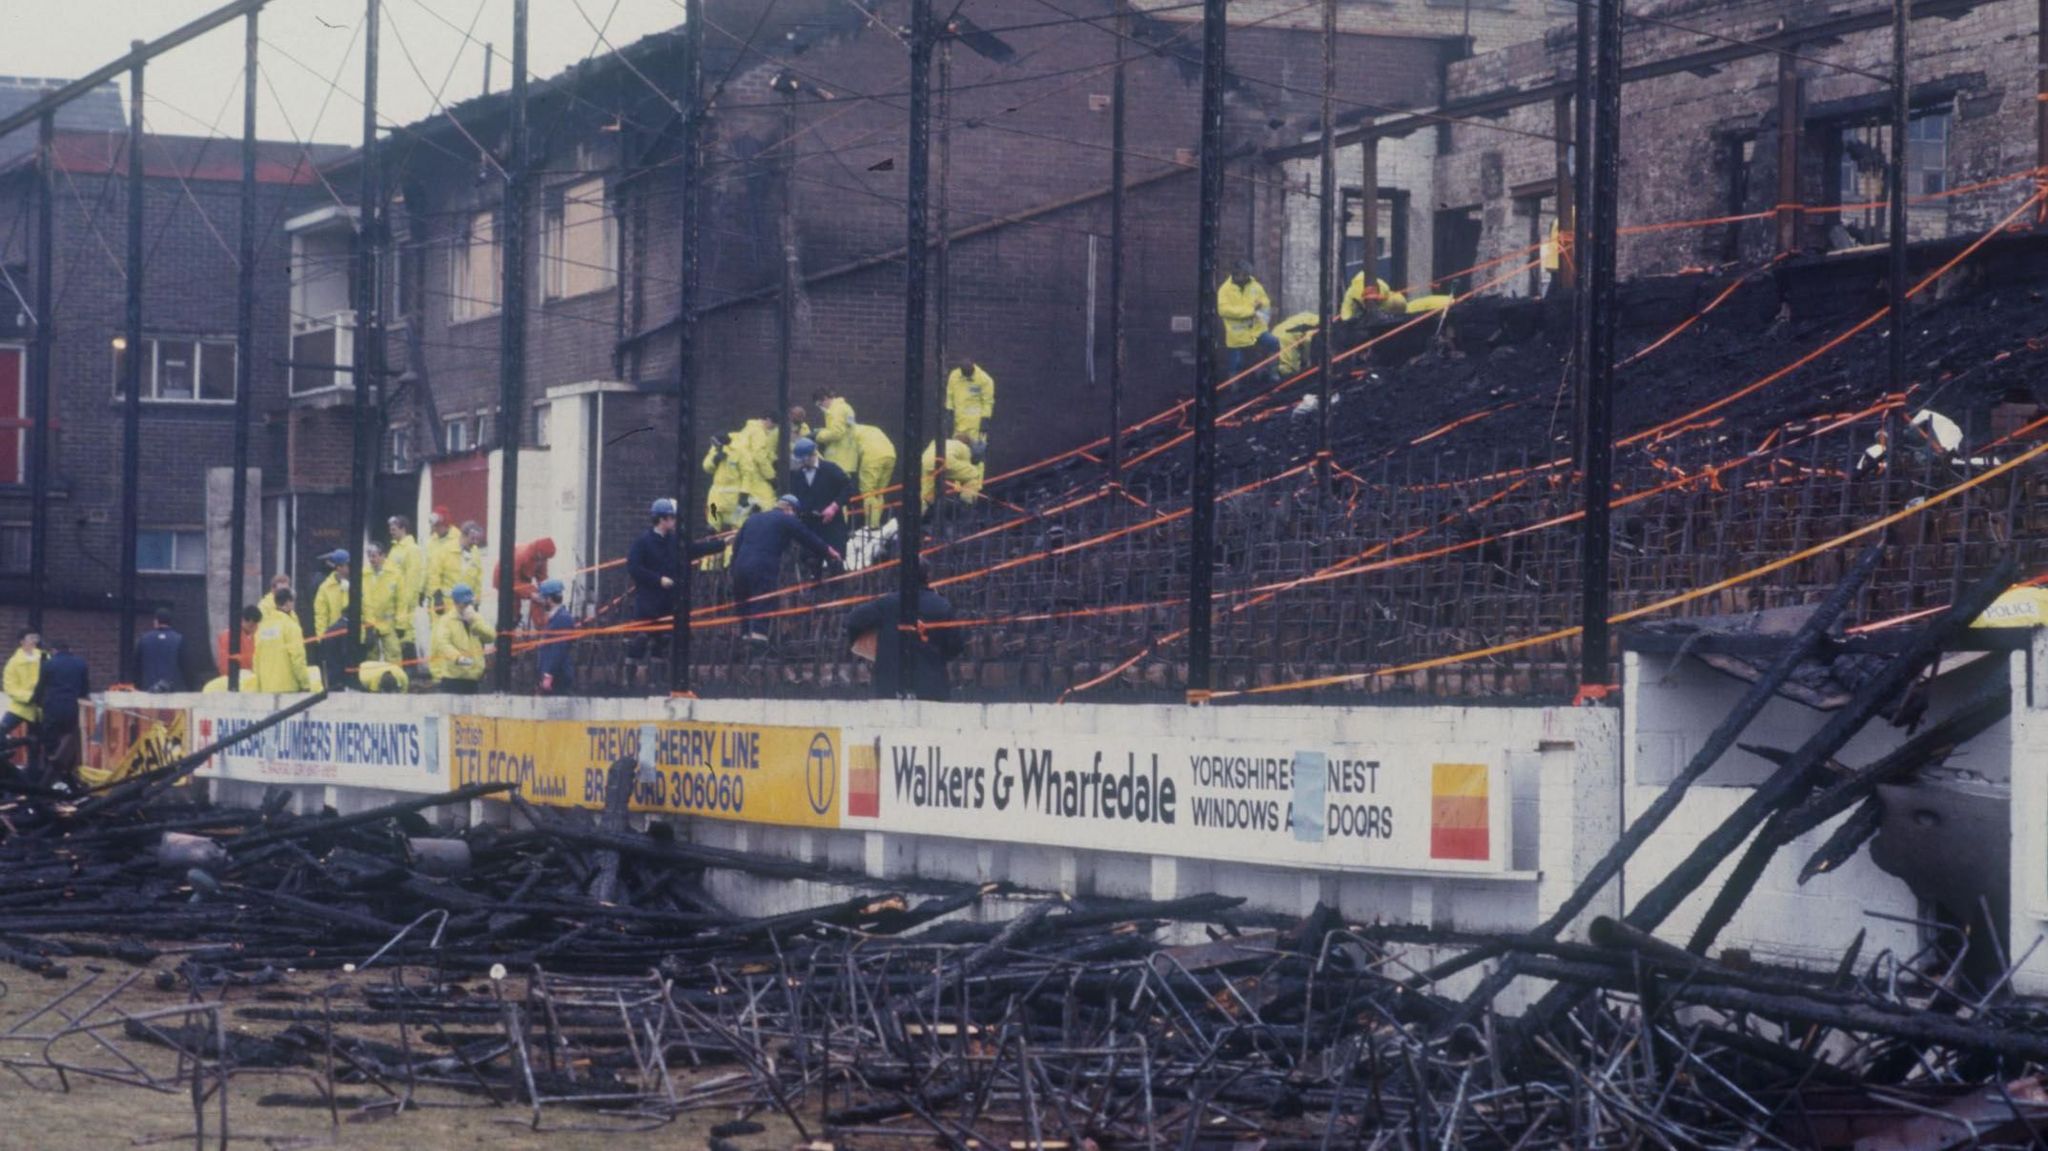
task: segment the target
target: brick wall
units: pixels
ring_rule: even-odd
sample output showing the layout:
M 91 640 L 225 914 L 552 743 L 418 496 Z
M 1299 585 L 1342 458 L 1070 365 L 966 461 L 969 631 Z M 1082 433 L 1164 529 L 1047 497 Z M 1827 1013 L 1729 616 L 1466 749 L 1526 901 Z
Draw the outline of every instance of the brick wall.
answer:
M 73 642 L 92 650 L 96 675 L 111 681 L 120 577 L 122 410 L 114 396 L 113 339 L 125 330 L 126 189 L 124 176 L 75 170 L 59 175 L 54 209 L 53 422 L 48 572 L 51 604 L 74 612 L 64 617 Z M 235 336 L 239 189 L 235 181 L 149 177 L 145 185 L 144 334 L 229 338 Z M 205 468 L 232 463 L 233 409 L 230 404 L 144 403 L 142 415 L 139 526 L 205 532 Z M 281 220 L 316 203 L 320 189 L 266 183 L 259 186 L 253 403 L 259 428 L 252 437 L 252 466 L 266 466 L 262 422 L 284 407 L 289 297 L 286 241 Z M 191 635 L 205 630 L 205 575 L 143 575 L 139 582 L 143 610 L 168 604 Z M 9 263 L 26 263 L 33 249 L 34 175 L 21 170 L 0 181 L 0 215 L 21 221 L 4 256 Z M 28 523 L 29 502 L 26 488 L 0 487 L 0 522 Z M 26 604 L 28 590 L 25 575 L 0 575 L 0 603 Z
M 1769 211 L 1777 199 L 1777 58 L 1767 55 L 1731 63 L 1710 76 L 1680 74 L 1628 84 L 1623 99 L 1621 225 L 1633 225 Z M 2004 175 L 2036 164 L 2033 67 L 2036 12 L 2018 0 L 1995 0 L 1954 19 L 1915 20 L 1910 31 L 1910 71 L 1916 108 L 1940 105 L 1953 113 L 1945 173 L 1951 188 Z M 1439 206 L 1478 209 L 1485 224 L 1480 256 L 1488 260 L 1527 243 L 1527 221 L 1512 212 L 1512 189 L 1553 176 L 1553 108 L 1545 101 L 1491 121 L 1450 128 L 1451 146 L 1435 162 Z M 1801 200 L 1809 205 L 1831 203 L 1824 134 L 1816 124 L 1836 115 L 1874 108 L 1883 101 L 1891 50 L 1889 29 L 1877 29 L 1806 47 L 1796 68 L 1806 84 L 1806 132 L 1802 141 Z M 1759 221 L 1623 238 L 1619 262 L 1624 276 L 1667 272 L 1695 265 L 1768 258 L 1776 239 L 1773 222 Z M 1451 65 L 1449 80 L 1452 99 L 1537 84 L 1571 74 L 1572 47 L 1561 28 L 1556 35 Z M 2023 180 L 1992 192 L 1915 205 L 1910 212 L 1915 239 L 1973 231 L 1993 224 L 2031 190 Z M 1675 5 L 1666 15 L 1676 21 L 1746 38 L 1824 17 L 1832 11 L 1812 2 L 1781 6 L 1765 13 L 1716 0 Z M 1638 25 L 1628 36 L 1625 59 L 1631 63 L 1697 50 L 1702 39 L 1667 28 Z M 1732 140 L 1754 138 L 1745 196 L 1731 203 Z M 1828 247 L 1828 217 L 1815 215 L 1801 237 L 1807 246 Z

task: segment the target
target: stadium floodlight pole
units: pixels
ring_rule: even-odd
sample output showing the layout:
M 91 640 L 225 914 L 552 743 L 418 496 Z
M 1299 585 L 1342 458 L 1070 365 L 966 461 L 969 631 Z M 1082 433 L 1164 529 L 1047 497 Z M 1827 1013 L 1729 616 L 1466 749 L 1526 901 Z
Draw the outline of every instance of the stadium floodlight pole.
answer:
M 1323 86 L 1321 96 L 1321 127 L 1319 188 L 1320 196 L 1318 266 L 1319 310 L 1321 317 L 1318 334 L 1318 500 L 1327 489 L 1333 474 L 1330 453 L 1333 336 L 1337 309 L 1334 286 L 1335 232 L 1339 194 L 1336 185 L 1335 131 L 1333 102 L 1336 79 L 1336 0 L 1323 0 Z
M 1113 487 L 1121 483 L 1122 453 L 1122 396 L 1126 364 L 1124 267 L 1126 247 L 1125 221 L 1126 75 L 1126 45 L 1129 35 L 1129 0 L 1115 0 L 1115 49 L 1112 98 L 1112 138 L 1110 215 L 1111 247 L 1109 273 L 1110 303 L 1109 330 L 1111 349 L 1108 404 L 1109 442 L 1106 464 L 1108 483 Z
M 934 358 L 942 408 L 948 411 L 935 449 L 932 481 L 936 495 L 929 515 L 935 534 L 949 513 L 944 500 L 946 464 L 945 447 L 953 436 L 952 415 L 943 403 L 947 397 L 944 387 L 952 360 L 948 340 L 951 324 L 950 165 L 951 153 L 951 28 L 934 30 L 943 35 L 934 52 L 937 89 L 935 98 L 937 182 L 935 201 L 937 232 L 935 247 Z
M 54 112 L 46 112 L 38 121 L 36 246 L 35 251 L 36 304 L 35 331 L 30 364 L 30 438 L 28 448 L 28 475 L 31 491 L 29 627 L 42 631 L 47 597 L 47 563 L 51 384 L 50 363 L 53 346 L 53 243 L 55 181 Z
M 1889 387 L 1893 395 L 1905 394 L 1907 326 L 1907 186 L 1905 176 L 1910 118 L 1910 91 L 1907 65 L 1910 0 L 1893 0 L 1892 53 L 1893 79 L 1891 136 L 1889 153 L 1887 198 L 1889 202 Z
M 1190 650 L 1188 690 L 1191 698 L 1203 698 L 1212 688 L 1211 599 L 1215 540 L 1215 391 L 1220 369 L 1220 316 L 1216 308 L 1218 251 L 1224 186 L 1223 134 L 1226 0 L 1204 0 L 1198 215 L 1198 287 L 1195 316 L 1196 368 L 1194 384 L 1188 638 Z
M 690 563 L 687 539 L 695 512 L 694 407 L 696 383 L 694 357 L 697 321 L 700 156 L 700 143 L 704 113 L 702 88 L 703 0 L 685 0 L 682 88 L 686 111 L 679 125 L 677 174 L 679 249 L 677 384 L 675 445 L 678 561 L 670 649 L 671 693 L 688 693 L 691 673 L 691 619 L 694 564 Z
M 246 540 L 248 516 L 247 481 L 249 463 L 254 361 L 254 304 L 256 245 L 257 92 L 259 81 L 259 14 L 252 9 L 245 18 L 242 166 L 239 206 L 235 402 L 230 530 L 231 536 L 226 621 L 229 665 L 225 670 L 231 691 L 241 691 L 242 641 L 240 619 L 246 593 L 245 567 L 248 562 Z
M 143 42 L 131 42 L 130 97 L 130 121 L 128 134 L 126 291 L 123 434 L 119 648 L 117 666 L 127 669 L 131 682 L 140 671 L 132 666 L 135 641 L 135 614 L 138 607 L 139 481 L 143 343 L 144 207 L 145 191 L 142 153 L 145 66 L 141 58 Z
M 899 538 L 898 631 L 895 637 L 878 637 L 878 641 L 898 644 L 899 698 L 915 696 L 912 668 L 922 571 L 921 444 L 924 440 L 926 258 L 928 243 L 927 213 L 930 155 L 930 94 L 933 29 L 930 0 L 911 0 L 909 55 L 907 242 L 905 252 L 904 382 L 903 407 L 904 441 L 899 460 L 900 525 Z M 934 468 L 944 467 L 943 444 L 935 444 Z
M 496 687 L 501 693 L 512 691 L 513 633 L 520 615 L 516 591 L 517 501 L 519 486 L 519 457 L 525 413 L 527 302 L 529 155 L 527 135 L 528 78 L 527 74 L 528 0 L 514 0 L 510 125 L 510 161 L 505 170 L 500 341 L 500 412 L 497 422 L 501 441 L 500 521 L 493 527 L 498 541 L 497 592 Z M 481 597 L 482 589 L 471 589 Z
M 1586 404 L 1589 387 L 1590 332 L 1588 306 L 1591 289 L 1589 262 L 1594 212 L 1592 207 L 1593 87 L 1593 50 L 1595 15 L 1592 0 L 1577 6 L 1575 28 L 1575 67 L 1573 81 L 1572 184 L 1575 208 L 1571 223 L 1572 280 L 1572 348 L 1570 360 L 1573 395 L 1574 463 L 1581 471 L 1585 465 Z
M 343 636 L 321 638 L 321 644 L 335 643 L 345 655 L 342 660 L 329 660 L 330 665 L 342 667 L 359 658 L 355 640 L 361 633 L 364 557 L 370 496 L 369 390 L 377 384 L 377 341 L 381 335 L 377 322 L 379 258 L 377 227 L 380 184 L 376 152 L 380 0 L 367 0 L 364 31 L 364 74 L 353 297 L 354 321 L 352 381 L 352 416 L 351 487 L 347 541 L 352 560 Z M 329 691 L 344 690 L 344 684 L 325 684 Z
M 781 260 L 781 277 L 777 305 L 777 417 L 781 431 L 780 443 L 786 455 L 794 448 L 794 429 L 791 419 L 791 353 L 798 282 L 796 227 L 794 210 L 797 116 L 795 98 L 799 85 L 794 73 L 783 71 L 772 80 L 771 88 L 781 94 L 782 114 L 782 147 L 780 180 L 779 241 Z
M 1581 558 L 1582 594 L 1581 689 L 1610 683 L 1609 630 L 1614 355 L 1617 296 L 1618 188 L 1622 10 L 1622 0 L 1599 0 L 1597 13 L 1592 192 L 1590 203 L 1595 219 L 1588 261 L 1592 288 L 1588 306 L 1587 398 L 1584 443 L 1584 528 Z

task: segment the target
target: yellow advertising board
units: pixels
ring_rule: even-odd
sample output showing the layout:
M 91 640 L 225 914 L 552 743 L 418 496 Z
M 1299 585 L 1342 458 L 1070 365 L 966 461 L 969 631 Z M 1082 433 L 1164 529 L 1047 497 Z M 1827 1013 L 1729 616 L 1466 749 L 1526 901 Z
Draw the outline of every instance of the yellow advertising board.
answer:
M 85 735 L 79 774 L 87 786 L 98 787 L 167 765 L 192 750 L 187 736 L 190 729 L 188 713 L 183 709 L 114 707 L 86 701 L 81 703 L 81 730 Z
M 516 782 L 528 802 L 561 807 L 603 808 L 608 767 L 620 757 L 638 757 L 644 732 L 652 737 L 651 766 L 640 771 L 631 810 L 796 827 L 835 828 L 840 825 L 841 732 L 837 728 L 764 726 L 692 722 L 525 720 L 451 715 L 451 787 L 477 782 Z

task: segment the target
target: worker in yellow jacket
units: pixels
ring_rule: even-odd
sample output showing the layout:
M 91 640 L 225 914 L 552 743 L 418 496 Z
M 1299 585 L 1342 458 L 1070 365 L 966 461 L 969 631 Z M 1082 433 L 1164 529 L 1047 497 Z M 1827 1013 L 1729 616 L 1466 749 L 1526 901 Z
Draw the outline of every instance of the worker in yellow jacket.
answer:
M 39 633 L 25 628 L 19 635 L 17 648 L 9 657 L 4 668 L 4 687 L 6 698 L 6 714 L 0 721 L 0 736 L 8 735 L 18 726 L 40 724 L 40 711 L 35 698 L 41 675 L 43 660 Z
M 319 558 L 328 565 L 328 573 L 314 592 L 312 650 L 326 684 L 345 684 L 345 667 L 352 659 L 346 634 L 350 581 L 350 556 L 346 550 L 337 549 Z
M 798 433 L 813 439 L 824 459 L 838 466 L 851 477 L 857 474 L 859 467 L 859 446 L 855 433 L 858 423 L 853 406 L 833 387 L 818 388 L 813 397 L 822 422 L 816 429 Z
M 984 478 L 984 470 L 971 446 L 956 437 L 946 440 L 943 469 L 936 463 L 936 444 L 928 443 L 921 457 L 921 482 L 922 506 L 929 510 L 935 494 L 935 480 L 942 472 L 947 493 L 956 496 L 964 504 L 972 505 L 979 498 Z
M 449 520 L 446 506 L 437 506 L 433 512 L 434 528 L 425 545 L 426 571 L 423 598 L 430 602 L 437 593 L 445 598 L 461 580 L 460 572 L 461 564 L 462 538 L 456 524 Z
M 752 509 L 752 500 L 745 488 L 740 460 L 732 446 L 733 434 L 727 433 L 714 437 L 702 460 L 701 469 L 710 477 L 705 505 L 706 524 L 713 533 L 735 530 Z
M 1282 377 L 1291 377 L 1310 364 L 1314 345 L 1314 338 L 1319 326 L 1319 316 L 1314 312 L 1300 312 L 1289 316 L 1272 330 L 1280 345 L 1280 354 L 1276 365 Z
M 1276 355 L 1280 349 L 1278 341 L 1268 330 L 1271 318 L 1272 303 L 1265 289 L 1253 276 L 1249 262 L 1241 260 L 1234 265 L 1233 274 L 1217 290 L 1217 313 L 1223 324 L 1228 359 L 1226 379 L 1235 379 L 1256 364 Z M 1271 375 L 1271 367 L 1266 367 L 1261 374 Z
M 730 449 L 737 458 L 741 485 L 749 497 L 754 512 L 775 506 L 781 463 L 779 455 L 780 429 L 776 419 L 761 417 L 751 419 L 734 435 Z
M 401 606 L 401 575 L 394 567 L 383 548 L 373 542 L 366 547 L 366 569 L 362 576 L 363 626 L 359 629 L 364 659 L 398 663 L 404 660 L 400 638 L 400 616 L 410 614 L 410 605 Z
M 853 433 L 858 449 L 857 488 L 862 500 L 865 525 L 871 529 L 881 526 L 888 500 L 883 491 L 895 482 L 898 457 L 896 446 L 880 428 L 870 424 L 856 424 Z
M 395 609 L 395 636 L 403 659 L 410 660 L 417 658 L 415 615 L 424 595 L 425 583 L 425 562 L 418 543 L 413 535 L 410 519 L 397 514 L 387 520 L 390 543 L 386 565 L 392 574 Z
M 1405 311 L 1407 299 L 1404 294 L 1391 288 L 1386 281 L 1375 277 L 1369 283 L 1363 270 L 1354 275 L 1345 292 L 1341 305 L 1339 319 L 1348 321 L 1379 311 L 1401 314 Z
M 972 358 L 963 358 L 948 376 L 945 397 L 945 407 L 949 418 L 948 435 L 976 448 L 977 452 L 984 455 L 996 402 L 996 383 L 990 373 Z
M 278 693 L 305 692 L 312 690 L 312 677 L 308 667 L 303 629 L 294 610 L 293 594 L 287 586 L 272 593 L 273 609 L 258 626 L 253 657 L 256 691 Z
M 496 632 L 477 610 L 474 593 L 467 585 L 456 585 L 447 598 L 447 608 L 435 621 L 430 664 L 432 674 L 443 691 L 460 694 L 476 694 L 486 669 L 485 645 L 495 642 Z
M 474 590 L 484 586 L 484 573 L 489 565 L 485 545 L 485 535 L 481 527 L 474 521 L 466 521 L 462 526 L 462 547 L 459 566 L 458 583 L 468 586 Z

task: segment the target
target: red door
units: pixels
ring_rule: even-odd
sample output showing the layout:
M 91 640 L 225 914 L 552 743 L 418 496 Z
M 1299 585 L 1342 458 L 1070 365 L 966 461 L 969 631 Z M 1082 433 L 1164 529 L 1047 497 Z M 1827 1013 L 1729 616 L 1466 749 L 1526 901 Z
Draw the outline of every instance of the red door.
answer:
M 0 483 L 19 484 L 26 482 L 27 441 L 26 390 L 24 383 L 25 352 L 20 346 L 0 345 Z

